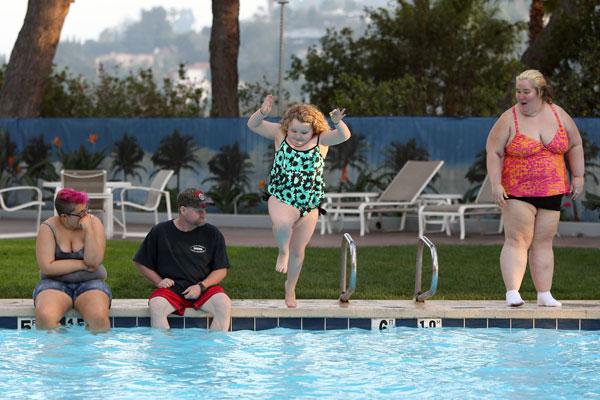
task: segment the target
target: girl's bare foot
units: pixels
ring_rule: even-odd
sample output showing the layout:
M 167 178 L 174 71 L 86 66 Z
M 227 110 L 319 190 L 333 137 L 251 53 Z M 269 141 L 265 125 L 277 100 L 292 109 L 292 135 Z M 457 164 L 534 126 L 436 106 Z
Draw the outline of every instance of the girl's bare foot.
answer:
M 286 280 L 284 285 L 285 291 L 285 303 L 288 308 L 296 308 L 297 306 L 295 291 L 295 288 L 290 288 L 289 289 L 287 280 Z
M 276 264 L 275 270 L 278 272 L 283 273 L 287 273 L 288 265 L 288 261 L 289 257 L 287 253 L 285 253 L 279 252 L 279 253 Z

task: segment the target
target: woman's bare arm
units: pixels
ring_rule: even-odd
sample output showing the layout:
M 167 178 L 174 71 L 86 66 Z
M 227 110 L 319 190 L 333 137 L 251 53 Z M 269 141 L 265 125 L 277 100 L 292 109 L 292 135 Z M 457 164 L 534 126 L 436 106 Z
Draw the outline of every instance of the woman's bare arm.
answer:
M 88 269 L 93 270 L 102 263 L 105 253 L 106 239 L 103 224 L 98 218 L 92 215 L 87 215 L 81 219 L 80 224 L 84 232 L 84 262 L 88 267 Z
M 510 137 L 510 127 L 506 111 L 495 123 L 488 136 L 486 146 L 486 163 L 488 178 L 490 181 L 494 198 L 496 203 L 502 207 L 506 204 L 505 199 L 508 197 L 502 185 L 501 180 L 502 169 L 504 154 L 504 149 Z

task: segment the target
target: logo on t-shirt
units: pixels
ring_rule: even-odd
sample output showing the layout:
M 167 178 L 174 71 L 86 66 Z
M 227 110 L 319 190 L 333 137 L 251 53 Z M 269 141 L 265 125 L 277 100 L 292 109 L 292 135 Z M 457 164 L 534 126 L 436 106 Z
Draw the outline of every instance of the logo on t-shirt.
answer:
M 191 251 L 195 253 L 204 253 L 206 252 L 206 248 L 204 246 L 200 245 L 192 245 L 190 248 Z

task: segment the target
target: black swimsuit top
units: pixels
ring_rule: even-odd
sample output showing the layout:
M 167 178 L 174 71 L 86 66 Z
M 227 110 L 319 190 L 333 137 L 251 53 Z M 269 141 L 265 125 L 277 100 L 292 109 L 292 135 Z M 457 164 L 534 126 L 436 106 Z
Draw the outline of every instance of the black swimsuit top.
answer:
M 56 232 L 54 228 L 49 224 L 43 221 L 43 224 L 47 225 L 51 230 L 53 234 L 55 242 L 55 260 L 62 260 L 69 259 L 84 260 L 84 247 L 75 252 L 66 252 L 62 251 L 59 246 L 56 237 Z

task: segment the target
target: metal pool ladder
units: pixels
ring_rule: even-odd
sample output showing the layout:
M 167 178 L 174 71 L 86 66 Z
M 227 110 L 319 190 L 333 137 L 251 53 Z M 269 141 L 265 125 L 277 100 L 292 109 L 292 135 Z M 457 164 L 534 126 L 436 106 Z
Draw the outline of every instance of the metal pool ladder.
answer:
M 438 284 L 438 259 L 435 245 L 425 236 L 420 236 L 417 251 L 416 267 L 415 286 L 415 293 L 414 297 L 416 302 L 423 302 L 428 298 L 432 297 L 436 293 Z M 422 270 L 423 258 L 423 252 L 425 244 L 429 248 L 432 260 L 432 270 L 431 285 L 430 289 L 425 292 L 421 291 Z
M 340 259 L 340 294 L 339 301 L 343 303 L 348 303 L 350 298 L 356 287 L 357 263 L 356 250 L 356 246 L 351 236 L 347 233 L 345 233 L 342 239 Z M 347 259 L 348 251 L 350 254 L 350 263 L 351 269 L 349 287 L 347 287 Z

